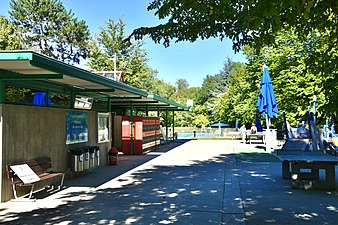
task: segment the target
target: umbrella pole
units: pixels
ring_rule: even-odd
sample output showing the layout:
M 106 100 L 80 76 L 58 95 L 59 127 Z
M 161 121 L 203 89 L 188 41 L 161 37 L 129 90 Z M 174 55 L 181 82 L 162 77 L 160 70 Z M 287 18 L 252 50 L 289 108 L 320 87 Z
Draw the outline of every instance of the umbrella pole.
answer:
M 270 142 L 271 136 L 269 126 L 269 119 L 267 113 L 266 115 L 266 123 L 267 127 L 266 132 L 266 136 L 265 140 L 266 144 L 266 151 L 271 151 Z

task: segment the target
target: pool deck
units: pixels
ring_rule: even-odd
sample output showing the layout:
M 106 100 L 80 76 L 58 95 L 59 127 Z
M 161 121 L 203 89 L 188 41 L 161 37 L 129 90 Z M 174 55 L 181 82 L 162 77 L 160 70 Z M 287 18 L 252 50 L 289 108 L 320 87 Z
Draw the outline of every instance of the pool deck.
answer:
M 303 225 L 314 224 L 337 224 L 338 212 L 338 193 L 337 188 L 332 191 L 318 191 L 291 189 L 289 180 L 282 179 L 281 162 L 273 155 L 264 151 L 263 145 L 247 144 L 229 140 L 194 140 L 186 143 L 173 143 L 162 146 L 144 155 L 136 156 L 119 156 L 118 166 L 111 166 L 99 167 L 86 175 L 67 181 L 64 189 L 59 192 L 39 198 L 34 202 L 22 202 L 12 201 L 0 204 L 0 223 L 13 224 L 142 224 L 191 224 L 195 225 L 216 224 L 245 224 L 249 225 L 268 224 L 298 224 Z

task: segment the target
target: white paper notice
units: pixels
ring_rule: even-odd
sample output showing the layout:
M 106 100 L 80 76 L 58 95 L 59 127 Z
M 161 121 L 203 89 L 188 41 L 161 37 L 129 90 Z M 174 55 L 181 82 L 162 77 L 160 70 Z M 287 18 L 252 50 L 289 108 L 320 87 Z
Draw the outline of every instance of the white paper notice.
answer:
M 40 179 L 36 173 L 26 164 L 22 164 L 18 165 L 10 166 L 10 167 L 20 179 L 23 183 L 30 183 L 35 182 L 40 180 Z

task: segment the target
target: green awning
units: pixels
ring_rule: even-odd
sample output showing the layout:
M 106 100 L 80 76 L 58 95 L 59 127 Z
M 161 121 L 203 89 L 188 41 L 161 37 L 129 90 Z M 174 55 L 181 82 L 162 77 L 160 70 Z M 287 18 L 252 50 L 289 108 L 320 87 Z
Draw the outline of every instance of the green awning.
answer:
M 32 88 L 36 88 L 57 91 L 68 94 L 79 94 L 95 98 L 97 100 L 110 102 L 112 108 L 125 109 L 130 109 L 131 103 L 136 110 L 166 110 L 181 111 L 188 110 L 188 107 L 142 90 L 104 77 L 83 69 L 59 61 L 32 51 L 0 51 L 0 79 L 10 84 L 17 84 L 26 86 Z

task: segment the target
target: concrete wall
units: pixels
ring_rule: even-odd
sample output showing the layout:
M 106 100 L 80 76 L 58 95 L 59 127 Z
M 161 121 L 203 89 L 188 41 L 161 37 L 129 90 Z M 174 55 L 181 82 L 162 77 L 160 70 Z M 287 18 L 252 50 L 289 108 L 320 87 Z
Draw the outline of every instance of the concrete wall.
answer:
M 53 170 L 60 171 L 67 171 L 70 167 L 70 156 L 68 152 L 69 147 L 80 147 L 90 145 L 96 145 L 100 146 L 100 165 L 107 165 L 107 153 L 111 145 L 111 141 L 98 144 L 97 137 L 97 112 L 88 111 L 88 142 L 69 145 L 65 144 L 66 130 L 66 119 L 65 112 L 70 109 L 64 109 L 40 107 L 13 105 L 3 105 L 0 109 L 2 130 L 2 156 L 1 164 L 2 172 L 0 193 L 2 202 L 13 198 L 13 192 L 6 175 L 5 165 L 15 162 L 22 161 L 43 156 L 48 156 L 52 159 Z M 112 130 L 111 123 L 111 115 L 110 117 L 109 128 L 111 137 Z M 23 187 L 22 192 L 27 192 Z

